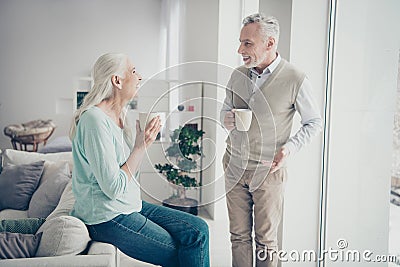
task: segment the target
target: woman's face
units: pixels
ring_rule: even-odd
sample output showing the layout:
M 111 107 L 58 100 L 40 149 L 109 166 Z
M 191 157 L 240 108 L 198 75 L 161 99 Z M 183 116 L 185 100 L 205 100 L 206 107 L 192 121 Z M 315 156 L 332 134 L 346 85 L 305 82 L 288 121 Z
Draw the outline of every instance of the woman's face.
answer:
M 136 71 L 135 67 L 132 62 L 128 58 L 127 70 L 125 74 L 125 78 L 123 79 L 122 88 L 126 96 L 129 100 L 133 98 L 137 93 L 137 91 L 140 85 L 140 81 L 142 80 L 142 76 Z

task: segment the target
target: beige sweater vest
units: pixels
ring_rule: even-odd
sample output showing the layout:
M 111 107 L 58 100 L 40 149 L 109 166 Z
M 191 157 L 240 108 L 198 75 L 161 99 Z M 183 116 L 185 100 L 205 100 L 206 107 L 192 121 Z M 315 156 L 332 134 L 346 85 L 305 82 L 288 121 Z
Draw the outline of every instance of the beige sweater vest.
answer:
M 252 122 L 249 131 L 245 132 L 240 132 L 235 129 L 231 132 L 227 140 L 227 151 L 226 155 L 231 161 L 230 163 L 240 168 L 252 170 L 256 169 L 261 160 L 272 160 L 277 150 L 281 148 L 289 139 L 292 127 L 295 110 L 294 106 L 299 89 L 306 75 L 282 58 L 278 66 L 262 86 L 253 94 L 254 83 L 250 79 L 250 70 L 242 66 L 238 68 L 232 75 L 227 88 L 232 90 L 232 95 L 233 108 L 250 108 L 253 112 Z

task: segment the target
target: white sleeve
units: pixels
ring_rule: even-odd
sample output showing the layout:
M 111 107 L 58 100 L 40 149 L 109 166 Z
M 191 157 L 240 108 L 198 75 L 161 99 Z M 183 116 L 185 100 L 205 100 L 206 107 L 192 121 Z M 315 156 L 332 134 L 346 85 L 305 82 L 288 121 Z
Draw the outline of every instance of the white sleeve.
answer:
M 319 110 L 315 102 L 311 92 L 312 87 L 310 81 L 306 78 L 305 78 L 299 90 L 295 103 L 295 108 L 299 113 L 301 117 L 301 121 L 302 127 L 297 131 L 295 135 L 291 137 L 285 145 L 285 148 L 289 150 L 290 154 L 296 153 L 305 145 L 310 143 L 313 137 L 317 135 L 322 129 L 322 119 L 320 115 Z

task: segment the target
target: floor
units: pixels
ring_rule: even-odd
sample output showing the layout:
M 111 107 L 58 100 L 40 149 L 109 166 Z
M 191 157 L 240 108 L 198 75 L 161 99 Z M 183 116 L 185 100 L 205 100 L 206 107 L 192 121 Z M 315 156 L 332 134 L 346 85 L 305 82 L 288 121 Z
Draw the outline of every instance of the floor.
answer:
M 212 267 L 231 267 L 231 249 L 230 251 L 231 246 L 229 238 L 229 226 L 228 219 L 224 220 L 207 221 L 209 225 L 210 233 L 210 261 Z

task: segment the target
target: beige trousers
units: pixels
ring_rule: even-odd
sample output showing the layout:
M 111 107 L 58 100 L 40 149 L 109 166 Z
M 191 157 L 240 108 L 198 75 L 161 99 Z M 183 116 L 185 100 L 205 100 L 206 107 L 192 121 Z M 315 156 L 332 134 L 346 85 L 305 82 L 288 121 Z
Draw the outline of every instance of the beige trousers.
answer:
M 287 178 L 287 172 L 286 168 L 282 168 L 272 174 L 268 174 L 266 178 L 259 188 L 253 192 L 249 192 L 249 184 L 255 171 L 249 170 L 242 171 L 241 176 L 238 182 L 227 194 L 227 202 L 230 224 L 230 229 L 232 248 L 232 267 L 252 267 L 255 256 L 257 267 L 277 267 L 278 261 L 275 252 L 274 257 L 266 257 L 265 250 L 267 247 L 269 253 L 278 251 L 278 239 L 277 241 L 278 229 L 282 216 L 282 212 L 284 189 Z M 226 168 L 226 161 L 224 163 L 226 179 L 231 179 L 232 167 Z M 254 257 L 253 242 L 253 227 L 254 225 L 256 252 Z

